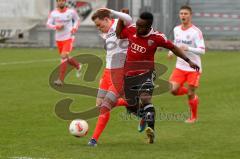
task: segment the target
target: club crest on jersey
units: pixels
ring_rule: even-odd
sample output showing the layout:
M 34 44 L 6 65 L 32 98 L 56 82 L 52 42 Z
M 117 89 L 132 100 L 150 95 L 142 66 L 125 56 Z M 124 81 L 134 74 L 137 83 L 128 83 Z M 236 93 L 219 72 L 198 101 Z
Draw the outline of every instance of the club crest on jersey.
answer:
M 190 35 L 187 35 L 186 38 L 189 39 L 190 39 Z
M 154 41 L 152 40 L 148 40 L 148 46 L 152 46 L 154 43 Z

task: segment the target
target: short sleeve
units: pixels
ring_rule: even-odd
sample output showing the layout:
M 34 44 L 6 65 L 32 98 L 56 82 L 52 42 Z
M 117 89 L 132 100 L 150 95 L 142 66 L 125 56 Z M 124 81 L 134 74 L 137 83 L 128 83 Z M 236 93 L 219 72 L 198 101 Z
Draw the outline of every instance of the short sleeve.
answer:
M 136 30 L 134 26 L 132 25 L 128 26 L 125 26 L 122 31 L 120 35 L 121 40 L 122 39 L 125 39 L 129 37 L 130 34 L 131 36 L 132 32 L 133 34 L 135 30 Z
M 162 47 L 167 49 L 171 49 L 175 46 L 174 45 L 171 41 L 167 39 L 165 35 L 161 33 L 159 33 L 155 35 L 156 39 L 155 39 L 159 47 Z

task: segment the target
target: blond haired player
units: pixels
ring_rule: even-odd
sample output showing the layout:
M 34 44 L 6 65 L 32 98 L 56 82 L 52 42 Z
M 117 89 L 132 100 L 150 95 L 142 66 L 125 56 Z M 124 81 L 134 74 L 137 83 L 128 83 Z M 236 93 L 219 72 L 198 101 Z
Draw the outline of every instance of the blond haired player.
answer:
M 57 46 L 61 57 L 61 62 L 59 74 L 59 78 L 54 83 L 59 86 L 63 85 L 66 71 L 68 63 L 77 69 L 77 77 L 81 76 L 80 75 L 80 70 L 81 65 L 74 59 L 69 56 L 70 52 L 72 51 L 74 39 L 74 36 L 73 36 L 76 32 L 80 24 L 80 19 L 76 11 L 72 9 L 67 8 L 66 5 L 66 0 L 56 0 L 57 4 L 57 8 L 50 13 L 48 19 L 47 23 L 47 27 L 56 31 L 55 37 Z
M 92 20 L 97 28 L 100 32 L 100 36 L 105 40 L 106 58 L 106 67 L 103 72 L 102 76 L 99 83 L 99 87 L 96 104 L 99 108 L 100 114 L 99 114 L 95 129 L 91 138 L 88 144 L 90 146 L 96 146 L 99 138 L 107 124 L 110 118 L 110 111 L 113 107 L 122 105 L 126 106 L 127 102 L 121 98 L 123 91 L 123 80 L 124 66 L 126 58 L 127 49 L 128 43 L 128 39 L 118 39 L 116 35 L 116 30 L 118 22 L 118 19 L 112 19 L 111 14 L 118 15 L 116 16 L 121 17 L 129 23 L 125 25 L 132 23 L 132 18 L 128 15 L 123 13 L 111 10 L 99 9 L 92 15 Z M 129 11 L 127 9 L 123 9 L 124 13 Z
M 171 93 L 176 96 L 184 95 L 188 95 L 188 103 L 190 108 L 191 116 L 184 122 L 188 123 L 192 123 L 196 122 L 198 116 L 197 115 L 198 106 L 199 102 L 199 98 L 195 92 L 199 85 L 199 81 L 202 70 L 200 54 L 201 55 L 205 54 L 205 46 L 203 36 L 201 30 L 192 24 L 192 11 L 191 7 L 187 6 L 182 6 L 180 9 L 179 16 L 181 21 L 181 25 L 174 27 L 174 43 L 183 50 L 186 56 L 200 67 L 200 71 L 198 72 L 189 66 L 189 64 L 180 58 L 177 58 L 176 67 L 173 71 L 170 77 L 170 81 L 172 85 Z M 169 52 L 168 56 L 170 59 L 173 55 L 172 52 Z M 183 85 L 186 83 L 188 84 L 188 89 Z

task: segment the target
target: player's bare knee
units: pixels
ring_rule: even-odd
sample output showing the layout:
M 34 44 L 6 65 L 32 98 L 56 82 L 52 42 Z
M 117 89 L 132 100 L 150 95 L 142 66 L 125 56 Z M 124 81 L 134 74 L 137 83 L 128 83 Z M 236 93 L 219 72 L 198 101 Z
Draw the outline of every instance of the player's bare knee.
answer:
M 177 94 L 178 96 L 178 90 L 180 87 L 181 86 L 177 83 L 173 82 L 171 84 L 171 90 L 170 90 L 172 95 L 176 96 Z
M 172 95 L 177 96 L 178 94 L 178 89 L 172 89 L 171 92 Z
M 103 102 L 103 98 L 97 98 L 96 102 L 96 106 L 99 106 L 97 107 L 101 106 L 102 102 Z
M 67 53 L 62 53 L 61 56 L 62 59 L 67 59 L 68 57 Z
M 142 104 L 152 103 L 151 102 L 152 96 L 148 93 L 146 92 L 144 92 L 140 94 L 140 99 Z

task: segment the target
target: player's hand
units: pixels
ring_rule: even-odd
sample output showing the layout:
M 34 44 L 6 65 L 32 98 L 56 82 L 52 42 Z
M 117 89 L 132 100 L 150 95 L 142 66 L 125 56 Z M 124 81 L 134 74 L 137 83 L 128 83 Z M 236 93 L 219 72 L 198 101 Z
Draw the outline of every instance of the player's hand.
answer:
M 124 13 L 129 14 L 129 9 L 127 8 L 122 8 L 120 11 Z
M 64 25 L 56 25 L 56 30 L 58 30 L 58 31 L 63 29 L 64 27 Z
M 181 45 L 180 48 L 182 50 L 185 52 L 186 51 L 188 51 L 188 46 L 184 45 Z
M 174 56 L 172 52 L 169 51 L 168 55 L 167 56 L 168 59 L 171 60 L 172 60 Z
M 71 33 L 71 34 L 75 34 L 77 31 L 77 29 L 76 28 L 72 28 Z
M 195 69 L 198 73 L 200 69 L 199 66 L 194 63 L 190 60 L 188 63 L 189 63 L 190 67 L 194 69 Z

